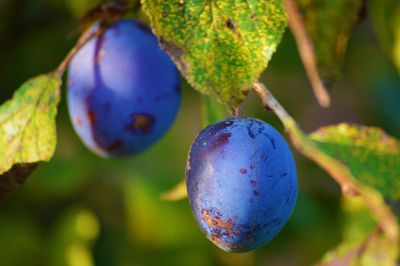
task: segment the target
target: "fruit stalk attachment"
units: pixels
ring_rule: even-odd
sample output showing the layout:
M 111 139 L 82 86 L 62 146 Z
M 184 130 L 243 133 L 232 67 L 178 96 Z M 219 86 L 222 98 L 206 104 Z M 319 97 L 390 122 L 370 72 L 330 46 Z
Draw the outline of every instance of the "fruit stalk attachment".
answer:
M 80 50 L 83 47 L 91 40 L 97 36 L 101 35 L 104 31 L 105 30 L 101 27 L 100 26 L 97 30 L 83 34 L 78 40 L 76 44 L 69 52 L 53 73 L 54 73 L 54 75 L 60 78 L 62 77 L 68 66 L 74 57 Z
M 258 82 L 253 84 L 253 88 L 260 98 L 264 107 L 271 110 L 276 114 L 283 124 L 288 135 L 295 148 L 302 154 L 313 161 L 326 171 L 340 186 L 343 194 L 350 196 L 361 196 L 371 211 L 380 228 L 390 240 L 397 241 L 399 234 L 396 217 L 393 214 L 388 206 L 384 203 L 384 199 L 379 196 L 377 192 L 357 181 L 349 169 L 345 164 L 321 151 L 315 143 L 306 136 L 294 120 L 276 99 L 263 83 Z

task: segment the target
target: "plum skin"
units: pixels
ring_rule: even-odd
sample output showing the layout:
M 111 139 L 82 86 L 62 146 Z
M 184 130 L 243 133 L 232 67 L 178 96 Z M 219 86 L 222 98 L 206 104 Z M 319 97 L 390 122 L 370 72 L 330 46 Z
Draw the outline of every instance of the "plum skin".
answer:
M 278 234 L 288 220 L 297 200 L 297 174 L 294 158 L 287 143 L 277 130 L 265 122 L 251 118 L 230 118 L 207 127 L 200 133 L 192 145 L 186 169 L 186 178 L 189 201 L 195 218 L 206 237 L 223 250 L 230 252 L 246 252 L 261 247 Z
M 69 113 L 75 130 L 85 145 L 91 150 L 99 155 L 106 157 L 126 156 L 139 153 L 149 147 L 165 134 L 175 119 L 180 105 L 180 80 L 176 67 L 164 51 L 159 47 L 157 39 L 146 26 L 132 20 L 125 19 L 118 21 L 112 25 L 101 35 L 92 39 L 74 57 L 69 67 L 68 78 L 68 89 L 67 93 Z M 99 25 L 95 24 L 88 32 L 94 31 Z

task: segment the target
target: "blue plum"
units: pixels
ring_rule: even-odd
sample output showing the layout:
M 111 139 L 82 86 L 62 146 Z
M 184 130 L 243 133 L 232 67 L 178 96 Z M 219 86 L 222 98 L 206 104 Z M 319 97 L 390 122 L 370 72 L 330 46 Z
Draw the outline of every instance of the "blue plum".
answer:
M 190 151 L 186 169 L 186 177 L 189 200 L 196 220 L 208 239 L 225 251 L 234 252 L 246 252 L 257 248 L 265 244 L 278 234 L 288 220 L 295 205 L 297 194 L 297 176 L 295 162 L 289 147 L 280 133 L 267 123 L 253 118 L 230 118 L 205 128 L 194 141 Z
M 108 28 L 104 33 L 88 42 L 76 55 L 69 66 L 68 83 L 68 104 L 70 116 L 75 130 L 81 139 L 88 148 L 98 154 L 105 157 L 126 156 L 139 153 L 149 147 L 165 134 L 173 122 L 179 109 L 181 97 L 179 75 L 175 66 L 165 52 L 160 49 L 157 39 L 146 26 L 132 20 L 120 20 Z M 89 31 L 93 31 L 99 26 L 95 24 Z

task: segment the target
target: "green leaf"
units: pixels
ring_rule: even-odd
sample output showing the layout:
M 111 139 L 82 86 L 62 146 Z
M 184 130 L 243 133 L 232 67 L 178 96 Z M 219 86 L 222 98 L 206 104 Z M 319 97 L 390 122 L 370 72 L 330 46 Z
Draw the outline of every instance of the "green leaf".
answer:
M 385 264 L 394 266 L 400 249 L 399 244 L 399 223 L 393 212 L 389 207 L 387 201 L 398 198 L 399 188 L 399 167 L 400 143 L 395 139 L 385 134 L 381 129 L 377 128 L 350 125 L 345 123 L 320 129 L 307 137 L 302 131 L 294 120 L 279 103 L 271 93 L 263 84 L 257 83 L 254 88 L 260 97 L 264 106 L 272 109 L 282 122 L 288 135 L 296 149 L 301 153 L 315 162 L 329 174 L 341 187 L 343 194 L 353 196 L 358 196 L 369 210 L 379 229 L 376 234 L 371 236 L 371 240 L 353 243 L 344 243 L 338 252 L 335 252 L 324 259 L 321 265 L 382 265 L 378 263 L 373 263 L 381 260 Z M 353 257 L 360 258 L 361 263 L 354 263 Z M 383 260 L 380 256 L 386 256 Z
M 400 200 L 400 144 L 398 140 L 389 136 L 379 128 L 371 127 L 359 126 L 342 123 L 342 124 L 322 128 L 309 136 L 319 147 L 324 152 L 336 158 L 344 163 L 350 170 L 356 179 L 361 182 L 376 189 L 387 199 L 396 200 Z
M 349 239 L 340 244 L 339 246 L 325 255 L 321 262 L 316 265 L 323 266 L 346 265 L 374 266 L 378 265 L 383 266 L 397 266 L 398 249 L 398 245 L 387 239 L 381 233 L 373 232 L 368 236 L 357 240 Z
M 162 200 L 171 201 L 176 201 L 181 200 L 187 198 L 187 194 L 186 181 L 187 180 L 183 179 L 176 185 L 171 189 L 161 194 L 161 198 Z
M 281 0 L 213 0 L 209 1 L 191 0 L 142 0 L 143 9 L 150 19 L 154 31 L 159 36 L 161 45 L 169 54 L 175 62 L 183 75 L 194 88 L 203 93 L 210 95 L 220 102 L 233 105 L 243 100 L 246 92 L 250 89 L 261 73 L 266 67 L 280 41 L 287 24 L 285 10 Z
M 0 198 L 4 198 L 7 194 L 23 183 L 25 179 L 34 169 L 38 162 L 50 160 L 55 150 L 56 144 L 56 131 L 55 118 L 57 111 L 57 107 L 60 97 L 60 90 L 61 80 L 53 75 L 41 75 L 26 82 L 16 91 L 12 99 L 3 104 L 0 108 L 0 149 L 2 152 L 0 154 Z
M 329 1 L 323 0 L 297 0 L 306 25 L 306 29 L 312 40 L 316 56 L 318 69 L 323 80 L 328 84 L 336 80 L 340 73 L 340 69 L 347 46 L 348 40 L 356 22 L 357 22 L 360 9 L 362 6 L 362 0 L 333 0 Z
M 372 24 L 376 32 L 383 47 L 393 60 L 399 72 L 400 72 L 400 7 L 400 2 L 397 0 L 373 0 L 369 2 L 368 10 L 371 18 Z
M 396 266 L 398 257 L 399 247 L 398 243 L 388 239 L 380 230 L 376 229 L 376 223 L 373 219 L 367 206 L 361 197 L 343 197 L 343 202 L 342 206 L 345 214 L 344 235 L 343 241 L 333 250 L 329 251 L 318 265 L 322 266 L 339 265 L 349 265 L 372 266 L 378 265 L 389 266 Z

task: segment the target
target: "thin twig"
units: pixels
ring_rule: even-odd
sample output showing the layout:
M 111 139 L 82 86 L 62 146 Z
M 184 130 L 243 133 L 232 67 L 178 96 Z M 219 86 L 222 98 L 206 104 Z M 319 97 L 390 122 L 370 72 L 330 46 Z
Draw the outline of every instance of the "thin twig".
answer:
M 352 195 L 357 194 L 354 184 L 351 183 L 348 178 L 352 174 L 348 171 L 338 171 L 335 169 L 348 169 L 343 164 L 338 161 L 332 164 L 331 159 L 325 153 L 321 152 L 315 144 L 305 136 L 294 120 L 263 84 L 259 83 L 256 83 L 252 86 L 261 99 L 264 108 L 269 107 L 278 117 L 282 122 L 294 145 L 298 150 L 321 166 L 329 173 L 330 173 L 337 183 L 341 186 L 343 193 Z
M 360 246 L 358 247 L 356 251 L 358 259 L 359 258 L 363 257 L 362 256 L 368 248 L 368 247 L 374 239 L 375 238 L 380 236 L 378 235 L 382 233 L 382 232 L 381 228 L 377 227 L 362 241 L 362 242 Z
M 373 189 L 358 182 L 345 164 L 335 158 L 328 155 L 320 150 L 314 142 L 313 142 L 304 134 L 295 121 L 275 98 L 269 90 L 261 83 L 256 83 L 252 86 L 261 99 L 264 108 L 269 107 L 276 114 L 283 124 L 295 148 L 301 153 L 316 163 L 328 173 L 341 187 L 343 194 L 353 196 L 358 195 L 362 197 L 373 214 L 380 227 L 390 240 L 397 241 L 399 236 L 398 227 L 396 218 L 384 201 L 381 195 Z
M 79 39 L 77 43 L 70 51 L 61 63 L 53 73 L 60 78 L 62 76 L 69 64 L 73 58 L 85 44 L 89 42 L 93 38 L 102 34 L 107 26 L 108 25 L 117 20 L 130 11 L 136 11 L 140 9 L 140 1 L 136 0 L 123 0 L 121 1 L 113 1 L 101 3 L 92 9 L 88 11 L 82 20 L 81 28 L 85 29 L 95 21 L 99 21 L 99 26 L 96 30 L 91 32 L 89 31 L 83 34 Z
M 82 47 L 95 37 L 98 36 L 103 33 L 104 29 L 100 26 L 98 29 L 92 32 L 89 32 L 81 36 L 74 47 L 73 47 L 60 64 L 53 72 L 54 75 L 60 78 L 61 78 L 69 64 L 74 57 L 80 50 Z
M 308 76 L 312 85 L 313 90 L 316 97 L 320 105 L 324 107 L 329 107 L 330 103 L 330 96 L 321 78 L 318 70 L 315 56 L 315 52 L 313 43 L 309 35 L 306 30 L 305 25 L 303 18 L 298 9 L 297 5 L 296 0 L 284 0 L 285 5 L 288 13 L 288 20 L 289 26 L 293 34 L 298 47 L 299 53 Z

